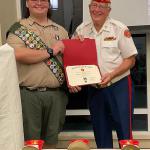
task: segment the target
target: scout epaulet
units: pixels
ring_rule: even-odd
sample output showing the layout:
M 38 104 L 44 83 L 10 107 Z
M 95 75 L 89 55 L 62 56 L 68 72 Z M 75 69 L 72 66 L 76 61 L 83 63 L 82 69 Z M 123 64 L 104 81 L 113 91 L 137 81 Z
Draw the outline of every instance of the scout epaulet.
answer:
M 7 34 L 7 37 L 9 33 L 12 33 L 17 36 L 25 43 L 26 47 L 33 49 L 38 49 L 36 50 L 43 49 L 47 49 L 48 47 L 41 39 L 41 38 L 34 33 L 34 32 L 22 25 L 18 22 L 13 25 L 12 25 Z M 64 73 L 63 68 L 61 64 L 57 58 L 53 56 L 53 57 L 46 60 L 45 62 L 48 67 L 55 76 L 56 77 L 60 84 L 61 86 L 64 82 Z

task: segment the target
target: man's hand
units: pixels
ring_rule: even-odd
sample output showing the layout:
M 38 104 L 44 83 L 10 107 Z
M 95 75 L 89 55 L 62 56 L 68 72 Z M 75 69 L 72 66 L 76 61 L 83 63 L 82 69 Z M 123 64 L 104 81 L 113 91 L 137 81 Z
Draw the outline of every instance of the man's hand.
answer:
M 69 86 L 68 89 L 69 87 L 69 92 L 72 93 L 76 93 L 80 91 L 81 91 L 81 87 L 79 86 L 73 86 L 75 87 Z
M 71 38 L 73 39 L 79 39 L 82 43 L 84 40 L 84 36 L 82 35 L 76 35 Z
M 56 42 L 53 46 L 52 44 L 53 54 L 55 56 L 59 53 L 63 53 L 64 51 L 65 46 L 63 42 L 61 41 Z
M 102 76 L 100 86 L 103 88 L 108 86 L 109 83 L 110 85 L 110 83 L 113 78 L 112 74 L 111 73 L 107 73 Z

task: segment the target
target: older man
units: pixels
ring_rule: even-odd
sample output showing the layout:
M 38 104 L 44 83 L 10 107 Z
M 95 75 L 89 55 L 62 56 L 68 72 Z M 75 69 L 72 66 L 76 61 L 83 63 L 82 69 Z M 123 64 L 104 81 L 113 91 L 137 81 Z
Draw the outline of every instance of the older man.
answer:
M 111 9 L 111 0 L 91 0 L 89 6 L 89 10 L 92 20 L 89 22 L 84 22 L 77 27 L 76 31 L 77 35 L 81 35 L 85 38 L 90 38 L 95 39 L 96 43 L 98 63 L 102 77 L 101 83 L 89 87 L 89 105 L 96 142 L 98 148 L 113 148 L 112 135 L 112 125 L 115 129 L 119 140 L 124 139 L 128 139 L 132 138 L 132 118 L 133 106 L 132 106 L 134 94 L 132 82 L 130 74 L 130 69 L 134 66 L 135 62 L 135 57 L 137 54 L 137 50 L 135 46 L 130 33 L 126 25 L 120 22 L 109 17 Z

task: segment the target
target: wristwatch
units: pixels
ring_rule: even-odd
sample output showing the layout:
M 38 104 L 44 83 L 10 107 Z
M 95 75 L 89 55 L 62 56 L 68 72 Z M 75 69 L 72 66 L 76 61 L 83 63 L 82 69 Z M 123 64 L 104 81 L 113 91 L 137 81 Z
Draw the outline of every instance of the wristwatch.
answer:
M 47 52 L 50 56 L 51 59 L 53 56 L 53 49 L 49 48 L 47 48 Z

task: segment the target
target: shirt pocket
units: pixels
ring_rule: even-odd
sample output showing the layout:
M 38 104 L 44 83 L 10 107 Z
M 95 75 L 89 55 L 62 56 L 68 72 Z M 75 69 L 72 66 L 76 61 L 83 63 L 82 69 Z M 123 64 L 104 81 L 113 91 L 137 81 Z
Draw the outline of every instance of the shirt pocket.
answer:
M 114 48 L 118 47 L 118 41 L 116 40 L 113 40 L 109 41 L 102 41 L 102 47 L 105 48 Z

